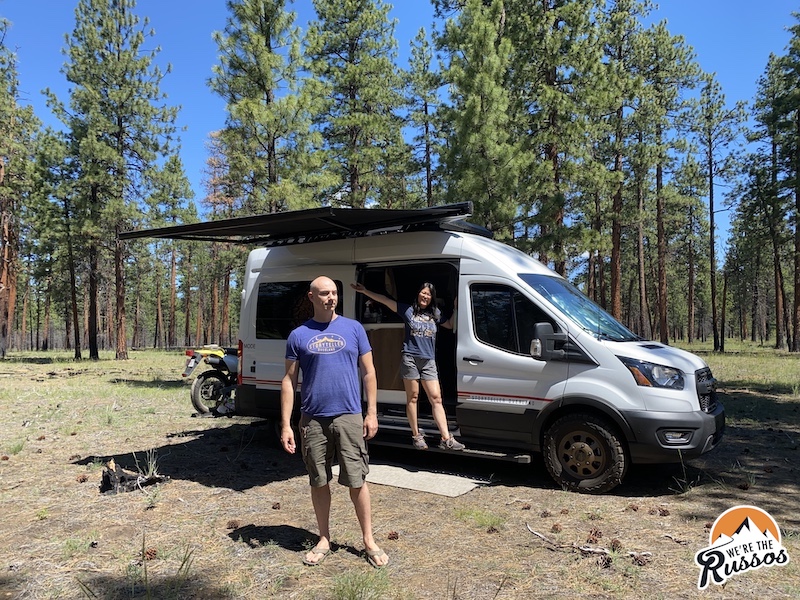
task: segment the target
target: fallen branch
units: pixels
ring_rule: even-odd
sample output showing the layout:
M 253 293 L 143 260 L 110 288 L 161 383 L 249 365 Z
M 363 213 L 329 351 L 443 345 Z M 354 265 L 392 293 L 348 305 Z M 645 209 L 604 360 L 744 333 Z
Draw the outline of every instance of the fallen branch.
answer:
M 688 545 L 689 541 L 676 538 L 670 534 L 664 534 L 663 537 L 665 537 L 681 545 Z
M 530 503 L 531 501 L 532 500 L 518 499 L 520 498 L 515 498 L 506 503 L 507 506 L 516 503 Z
M 112 459 L 104 467 L 99 491 L 103 494 L 114 494 L 122 492 L 129 492 L 137 489 L 145 491 L 141 488 L 160 483 L 168 482 L 169 478 L 155 474 L 148 476 L 123 469 Z
M 557 543 L 551 540 L 542 534 L 532 529 L 528 523 L 526 523 L 527 530 L 551 546 L 551 549 L 567 549 L 580 552 L 587 555 L 597 555 L 609 557 L 613 554 L 611 551 L 604 547 L 587 545 L 580 545 L 573 542 L 569 543 Z M 652 558 L 652 552 L 638 552 L 630 551 L 625 555 L 632 559 L 635 565 L 643 565 L 649 562 Z

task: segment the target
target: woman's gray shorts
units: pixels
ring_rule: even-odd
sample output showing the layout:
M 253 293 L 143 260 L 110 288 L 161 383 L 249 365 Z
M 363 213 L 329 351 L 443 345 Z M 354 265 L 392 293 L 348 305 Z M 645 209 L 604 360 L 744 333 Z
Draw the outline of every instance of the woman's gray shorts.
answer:
M 300 431 L 302 456 L 309 475 L 309 482 L 312 487 L 322 487 L 332 480 L 332 464 L 335 456 L 338 456 L 339 472 L 338 483 L 351 488 L 361 488 L 369 471 L 368 462 L 368 453 L 364 436 L 362 414 L 347 414 L 334 417 L 312 417 L 302 413 L 300 421 Z
M 438 373 L 436 363 L 434 359 L 430 359 L 408 355 L 402 352 L 400 370 L 401 378 L 405 380 L 438 380 Z

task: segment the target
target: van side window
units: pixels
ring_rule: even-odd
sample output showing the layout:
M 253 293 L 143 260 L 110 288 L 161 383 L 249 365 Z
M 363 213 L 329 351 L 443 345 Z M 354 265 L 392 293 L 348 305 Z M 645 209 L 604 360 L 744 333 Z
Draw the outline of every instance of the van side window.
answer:
M 537 306 L 517 290 L 510 287 L 496 284 L 473 284 L 470 289 L 473 320 L 476 338 L 485 343 L 514 353 L 527 355 L 530 350 L 530 344 L 534 330 L 534 325 L 539 322 L 551 322 L 556 330 L 556 324 Z
M 293 282 L 264 282 L 259 284 L 256 315 L 256 339 L 287 339 L 290 332 L 295 328 L 313 316 L 313 308 L 307 296 L 311 281 L 297 281 Z M 336 312 L 341 315 L 343 306 L 342 287 L 342 281 L 336 281 L 339 298 Z

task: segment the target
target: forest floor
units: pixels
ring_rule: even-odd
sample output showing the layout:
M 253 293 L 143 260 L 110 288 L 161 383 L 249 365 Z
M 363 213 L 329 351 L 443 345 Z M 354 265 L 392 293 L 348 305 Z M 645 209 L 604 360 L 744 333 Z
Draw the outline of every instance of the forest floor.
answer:
M 188 385 L 180 379 L 184 358 L 182 353 L 132 352 L 130 360 L 68 361 L 41 354 L 7 358 L 0 367 L 0 598 L 162 598 L 191 599 L 318 598 L 432 599 L 629 598 L 800 598 L 800 401 L 796 390 L 753 385 L 746 373 L 722 381 L 721 398 L 729 415 L 726 434 L 718 448 L 685 466 L 633 467 L 621 487 L 597 497 L 558 490 L 540 463 L 517 465 L 393 448 L 371 447 L 373 459 L 421 470 L 462 474 L 489 482 L 454 498 L 387 485 L 371 484 L 375 536 L 392 560 L 387 569 L 371 569 L 365 558 L 355 515 L 346 490 L 334 484 L 332 515 L 334 550 L 319 567 L 305 567 L 301 561 L 317 530 L 301 458 L 287 455 L 276 445 L 271 429 L 247 418 L 193 418 Z M 699 592 L 695 553 L 708 546 L 712 524 L 725 510 L 747 504 L 768 512 L 779 526 L 790 563 L 751 570 Z M 104 467 L 110 459 L 129 471 L 161 475 L 162 483 L 119 494 L 99 493 Z M 783 368 L 798 370 L 800 361 L 792 359 Z

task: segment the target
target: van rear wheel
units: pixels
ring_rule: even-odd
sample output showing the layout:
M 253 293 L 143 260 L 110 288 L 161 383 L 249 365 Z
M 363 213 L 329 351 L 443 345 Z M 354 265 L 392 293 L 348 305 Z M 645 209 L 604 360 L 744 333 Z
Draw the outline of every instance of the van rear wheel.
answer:
M 547 470 L 556 482 L 567 490 L 586 493 L 602 493 L 611 490 L 622 482 L 629 462 L 624 446 L 614 428 L 606 419 L 586 413 L 580 413 L 561 417 L 549 427 L 544 436 L 544 457 Z

